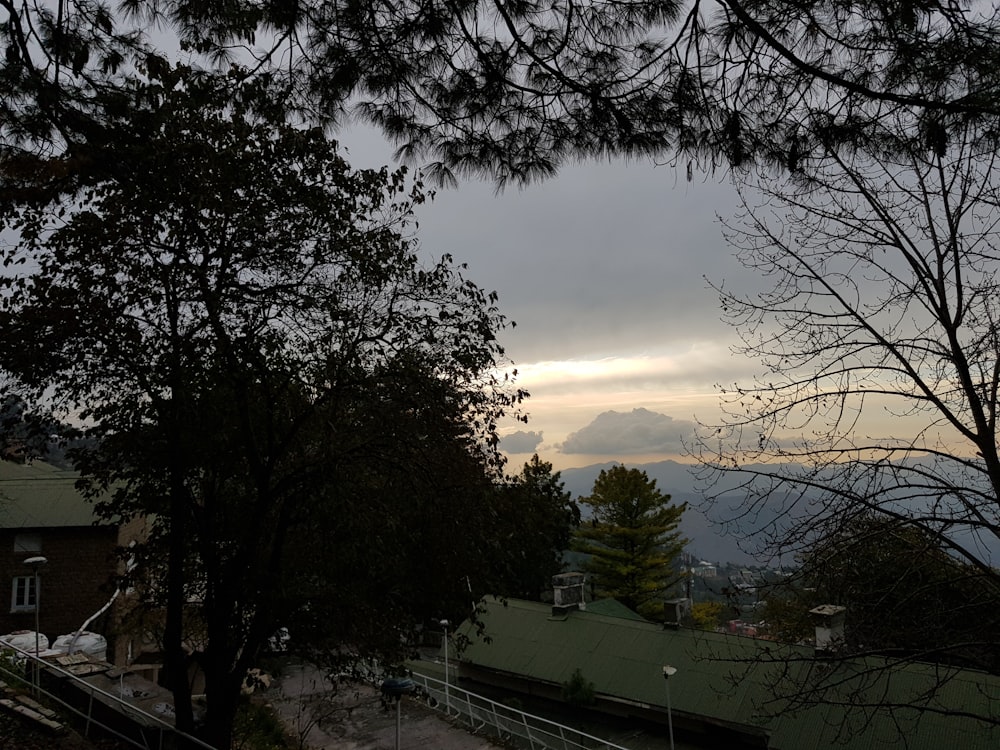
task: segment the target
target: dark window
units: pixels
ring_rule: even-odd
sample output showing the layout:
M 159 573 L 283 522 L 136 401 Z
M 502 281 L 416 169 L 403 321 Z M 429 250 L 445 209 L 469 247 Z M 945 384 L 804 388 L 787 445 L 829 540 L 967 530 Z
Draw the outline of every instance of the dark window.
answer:
M 13 578 L 11 608 L 11 612 L 27 612 L 34 611 L 36 604 L 35 576 L 17 576 Z

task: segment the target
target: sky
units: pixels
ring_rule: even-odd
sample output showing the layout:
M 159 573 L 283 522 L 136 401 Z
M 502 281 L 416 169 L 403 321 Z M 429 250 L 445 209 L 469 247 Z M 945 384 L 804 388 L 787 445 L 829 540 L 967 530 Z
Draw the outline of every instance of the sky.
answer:
M 732 215 L 738 201 L 723 175 L 698 177 L 688 183 L 683 169 L 646 162 L 588 163 L 565 167 L 556 178 L 497 195 L 492 184 L 465 180 L 457 189 L 439 189 L 432 203 L 419 209 L 419 238 L 423 251 L 433 258 L 449 252 L 458 263 L 468 263 L 468 276 L 482 287 L 499 293 L 501 311 L 517 325 L 502 332 L 500 339 L 518 372 L 517 384 L 529 391 L 527 425 L 513 422 L 503 426 L 504 447 L 516 469 L 535 452 L 558 469 L 615 461 L 633 464 L 683 457 L 683 442 L 698 420 L 712 422 L 719 414 L 716 384 L 748 379 L 754 364 L 732 356 L 735 333 L 721 321 L 717 295 L 705 281 L 751 281 L 723 240 L 718 215 Z M 392 149 L 374 132 L 357 129 L 338 136 L 354 168 L 391 164 Z
M 501 332 L 500 340 L 517 371 L 517 385 L 532 394 L 525 405 L 528 424 L 512 420 L 501 428 L 502 444 L 514 472 L 536 452 L 557 470 L 613 461 L 634 464 L 684 457 L 683 441 L 691 436 L 697 419 L 712 423 L 720 413 L 716 384 L 748 380 L 754 363 L 732 357 L 735 332 L 721 322 L 718 299 L 705 280 L 761 284 L 742 269 L 723 239 L 717 216 L 730 216 L 739 203 L 724 174 L 686 176 L 686 168 L 641 161 L 591 162 L 564 167 L 556 177 L 521 189 L 512 186 L 498 196 L 492 183 L 464 180 L 457 189 L 439 189 L 433 202 L 418 209 L 419 241 L 428 258 L 449 255 L 468 266 L 468 278 L 499 295 L 500 309 L 517 326 Z M 393 166 L 393 147 L 373 127 L 353 126 L 335 133 L 353 168 Z M 157 38 L 160 45 L 170 49 L 169 39 Z

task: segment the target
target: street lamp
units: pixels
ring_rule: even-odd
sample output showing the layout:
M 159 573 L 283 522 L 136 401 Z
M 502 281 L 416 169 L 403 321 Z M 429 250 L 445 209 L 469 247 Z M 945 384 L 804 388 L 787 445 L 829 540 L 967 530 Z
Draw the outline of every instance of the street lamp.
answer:
M 24 560 L 24 564 L 31 568 L 33 571 L 35 630 L 35 657 L 33 675 L 34 673 L 34 685 L 37 693 L 38 685 L 38 663 L 40 648 L 39 615 L 40 605 L 39 569 L 47 563 L 47 558 L 40 556 L 34 556 Z
M 449 665 L 448 642 L 448 629 L 450 622 L 446 619 L 442 619 L 439 624 L 443 627 L 444 633 L 443 641 L 444 649 L 445 685 L 445 697 L 446 713 L 450 715 L 450 700 L 449 677 Z
M 408 678 L 388 678 L 382 682 L 381 689 L 383 695 L 390 697 L 395 700 L 396 706 L 396 717 L 395 750 L 400 750 L 401 701 L 403 695 L 411 694 L 416 690 L 416 686 L 413 680 Z
M 663 672 L 666 688 L 666 699 L 670 750 L 674 750 L 674 740 L 672 724 L 672 717 L 669 682 L 669 678 L 677 673 L 677 669 L 669 665 L 663 665 Z

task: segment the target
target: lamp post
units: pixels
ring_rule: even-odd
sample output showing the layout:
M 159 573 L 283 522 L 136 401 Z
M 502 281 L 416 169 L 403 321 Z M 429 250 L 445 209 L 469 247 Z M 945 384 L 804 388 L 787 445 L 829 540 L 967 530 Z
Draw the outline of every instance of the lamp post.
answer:
M 445 697 L 446 713 L 450 715 L 450 695 L 449 672 L 448 634 L 448 629 L 450 622 L 446 619 L 442 619 L 439 624 L 443 627 L 444 633 L 443 639 L 444 651 L 445 683 Z
M 677 673 L 677 669 L 669 665 L 663 665 L 663 672 L 666 688 L 666 700 L 668 723 L 669 740 L 670 744 L 670 750 L 674 750 L 674 740 L 672 724 L 672 717 L 669 682 L 669 678 Z
M 395 700 L 396 708 L 395 750 L 400 750 L 401 703 L 402 696 L 415 692 L 416 686 L 412 679 L 406 678 L 390 678 L 383 681 L 381 688 L 383 695 L 390 697 Z
M 24 564 L 31 568 L 33 572 L 33 576 L 35 631 L 35 657 L 33 674 L 34 680 L 34 686 L 37 693 L 38 687 L 38 663 L 40 648 L 39 616 L 40 604 L 39 569 L 47 563 L 47 558 L 40 556 L 34 556 L 24 560 Z

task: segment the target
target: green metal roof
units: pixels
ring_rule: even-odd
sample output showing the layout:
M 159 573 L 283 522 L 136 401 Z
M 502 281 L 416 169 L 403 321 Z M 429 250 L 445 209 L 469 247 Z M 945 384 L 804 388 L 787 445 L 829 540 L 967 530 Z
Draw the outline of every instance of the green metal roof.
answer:
M 460 657 L 463 662 L 557 686 L 567 682 L 577 668 L 602 697 L 650 708 L 663 707 L 666 700 L 662 665 L 676 666 L 677 673 L 669 679 L 674 716 L 688 715 L 752 731 L 768 731 L 769 747 L 784 750 L 841 746 L 848 750 L 876 750 L 899 746 L 898 720 L 912 750 L 950 746 L 971 750 L 1000 748 L 1000 730 L 974 720 L 926 712 L 904 711 L 891 718 L 879 713 L 871 720 L 827 703 L 792 712 L 767 701 L 774 699 L 772 686 L 791 670 L 790 679 L 802 676 L 801 670 L 860 670 L 885 663 L 858 661 L 835 665 L 812 658 L 812 648 L 786 646 L 767 641 L 687 629 L 668 630 L 655 623 L 604 615 L 590 608 L 554 617 L 547 605 L 517 600 L 489 600 L 484 618 L 488 643 L 475 637 L 475 631 L 466 624 L 463 632 L 473 641 Z M 1000 679 L 982 673 L 950 670 L 930 707 L 945 710 L 964 710 L 1000 716 Z M 881 669 L 873 671 L 869 694 L 897 702 L 913 701 L 938 682 L 942 669 L 927 665 L 908 665 L 886 677 Z
M 74 472 L 57 468 L 39 461 L 22 464 L 0 460 L 0 528 L 16 529 L 91 526 L 95 521 L 92 505 L 79 492 L 74 485 L 79 476 Z
M 599 599 L 586 603 L 585 607 L 588 612 L 598 614 L 640 621 L 647 621 L 646 619 L 617 600 L 612 598 Z

